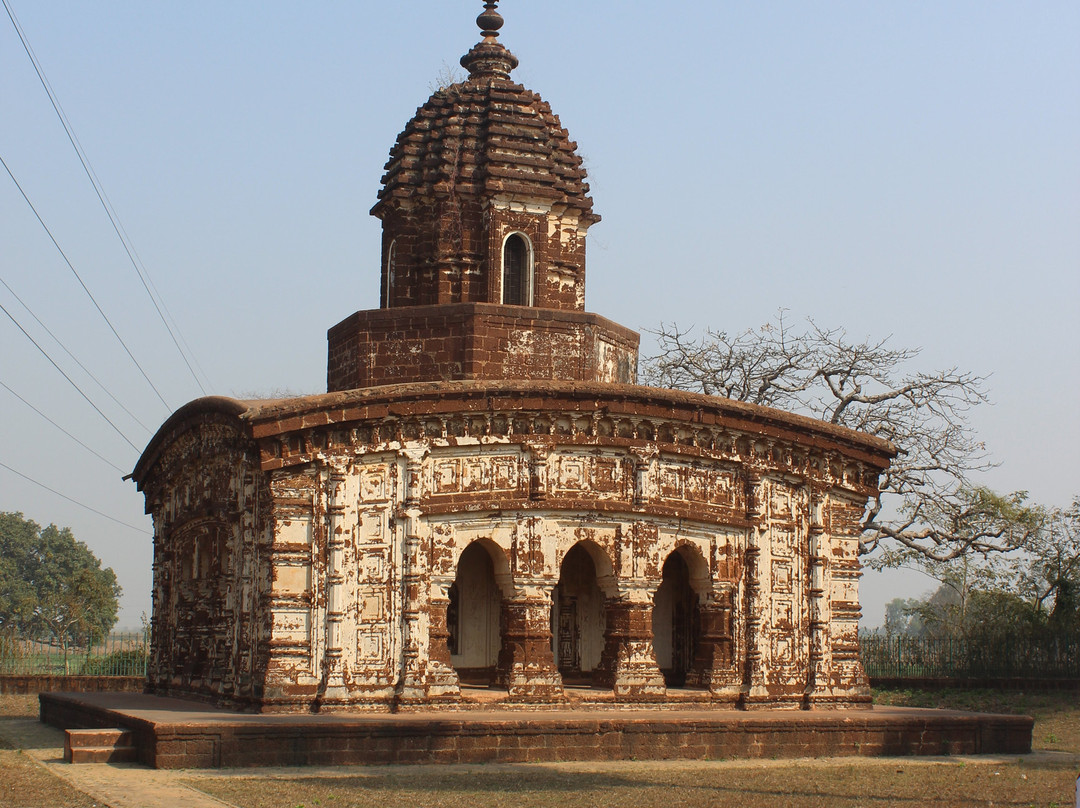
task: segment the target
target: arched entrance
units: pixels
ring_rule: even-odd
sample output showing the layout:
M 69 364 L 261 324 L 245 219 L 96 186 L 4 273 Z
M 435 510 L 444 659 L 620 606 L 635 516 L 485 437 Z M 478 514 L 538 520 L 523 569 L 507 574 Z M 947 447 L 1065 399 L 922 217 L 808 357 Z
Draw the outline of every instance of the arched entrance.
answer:
M 693 580 L 696 576 L 690 567 L 704 566 L 704 560 L 696 553 L 684 546 L 671 553 L 662 567 L 662 582 L 655 593 L 652 617 L 653 645 L 658 665 L 668 687 L 684 687 L 694 667 L 701 635 L 701 615 L 697 590 L 702 584 Z
M 447 615 L 448 646 L 451 662 L 463 684 L 490 685 L 495 681 L 495 672 L 502 640 L 500 620 L 503 599 L 495 574 L 495 569 L 490 550 L 479 541 L 469 545 L 461 554 L 454 583 L 450 588 Z
M 593 672 L 599 664 L 605 641 L 604 595 L 598 583 L 596 563 L 584 543 L 578 543 L 572 547 L 563 559 L 559 583 L 552 591 L 552 620 L 553 650 L 556 664 L 565 684 L 591 684 Z

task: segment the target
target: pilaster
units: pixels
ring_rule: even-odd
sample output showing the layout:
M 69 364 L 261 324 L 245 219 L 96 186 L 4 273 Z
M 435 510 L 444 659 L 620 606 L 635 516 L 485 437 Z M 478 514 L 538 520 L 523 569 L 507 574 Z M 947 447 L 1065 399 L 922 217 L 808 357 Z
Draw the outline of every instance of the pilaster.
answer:
M 831 667 L 831 650 L 828 640 L 828 628 L 830 616 L 828 575 L 829 569 L 828 550 L 830 546 L 830 539 L 825 526 L 825 492 L 818 486 L 811 486 L 809 492 L 808 562 L 809 566 L 809 602 L 810 624 L 808 677 L 804 699 L 804 707 L 809 708 L 822 701 L 828 701 L 831 694 L 829 671 Z
M 734 663 L 733 609 L 734 587 L 731 583 L 726 582 L 717 586 L 700 606 L 701 628 L 692 669 L 687 676 L 687 685 L 707 688 L 714 697 L 722 701 L 737 701 L 740 691 L 739 671 Z
M 460 697 L 459 679 L 449 662 L 448 652 L 442 660 L 436 648 L 440 641 L 445 649 L 445 635 L 439 636 L 439 618 L 434 617 L 436 636 L 432 638 L 433 613 L 437 608 L 432 599 L 430 582 L 431 570 L 430 548 L 422 533 L 423 520 L 420 505 L 423 492 L 423 461 L 427 448 L 402 450 L 405 469 L 405 487 L 402 507 L 399 516 L 404 528 L 402 570 L 403 597 L 402 602 L 402 629 L 403 637 L 401 677 L 395 700 L 402 704 L 419 704 L 443 701 L 457 701 Z M 446 604 L 442 603 L 442 624 L 444 631 Z
M 319 696 L 320 702 L 341 702 L 347 700 L 348 692 L 343 676 L 344 632 L 343 626 L 347 600 L 345 591 L 347 541 L 352 535 L 346 519 L 346 476 L 338 470 L 329 474 L 327 517 L 326 618 L 324 660 L 322 668 L 322 683 Z
M 768 701 L 769 695 L 765 682 L 765 671 L 761 647 L 762 629 L 766 606 L 762 590 L 761 534 L 765 529 L 765 478 L 760 472 L 752 471 L 747 474 L 746 485 L 747 519 L 749 523 L 745 554 L 744 576 L 746 601 L 745 614 L 746 659 L 740 701 L 746 706 Z

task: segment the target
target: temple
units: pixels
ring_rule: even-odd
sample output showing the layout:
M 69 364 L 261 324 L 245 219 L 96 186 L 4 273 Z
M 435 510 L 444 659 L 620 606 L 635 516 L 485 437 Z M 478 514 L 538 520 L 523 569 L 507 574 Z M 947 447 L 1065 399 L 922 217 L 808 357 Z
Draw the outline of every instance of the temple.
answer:
M 435 92 L 408 123 L 391 150 L 373 214 L 382 221 L 381 307 L 357 312 L 328 330 L 328 393 L 274 401 L 199 398 L 173 414 L 153 438 L 132 473 L 154 522 L 153 616 L 148 691 L 259 711 L 294 712 L 459 707 L 478 701 L 511 709 L 573 704 L 690 702 L 719 708 L 869 706 L 869 688 L 858 654 L 859 519 L 895 449 L 884 440 L 778 410 L 636 384 L 638 334 L 584 309 L 587 234 L 598 222 L 577 147 L 545 101 L 510 78 L 518 60 L 500 43 L 498 3 L 488 2 L 478 20 L 483 39 L 460 60 L 469 77 Z

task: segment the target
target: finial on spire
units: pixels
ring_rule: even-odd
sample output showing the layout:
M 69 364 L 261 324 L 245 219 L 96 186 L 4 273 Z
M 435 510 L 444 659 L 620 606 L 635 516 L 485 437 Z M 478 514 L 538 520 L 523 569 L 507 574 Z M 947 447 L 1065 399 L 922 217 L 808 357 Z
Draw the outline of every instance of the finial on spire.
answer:
M 497 10 L 498 0 L 487 0 L 484 5 L 485 10 L 477 17 L 476 21 L 482 32 L 485 38 L 492 37 L 498 37 L 498 30 L 502 27 L 504 20 Z
M 497 41 L 498 33 L 503 24 L 504 20 L 497 10 L 498 0 L 486 0 L 483 12 L 477 17 L 476 21 L 483 35 L 483 40 L 471 49 L 461 60 L 461 65 L 469 71 L 470 80 L 485 78 L 490 79 L 508 79 L 511 71 L 518 66 L 518 60 L 513 54 Z

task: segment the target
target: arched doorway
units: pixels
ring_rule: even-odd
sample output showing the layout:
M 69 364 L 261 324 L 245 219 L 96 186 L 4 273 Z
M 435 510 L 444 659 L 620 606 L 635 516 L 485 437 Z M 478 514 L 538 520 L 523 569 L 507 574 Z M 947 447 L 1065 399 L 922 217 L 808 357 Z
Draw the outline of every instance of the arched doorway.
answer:
M 571 548 L 563 560 L 560 579 L 552 594 L 552 622 L 553 650 L 557 667 L 565 684 L 591 684 L 593 672 L 599 664 L 605 641 L 604 595 L 598 583 L 597 568 L 592 556 L 581 542 Z
M 669 555 L 662 568 L 662 582 L 655 593 L 652 617 L 653 645 L 658 665 L 668 688 L 686 686 L 688 674 L 693 670 L 701 632 L 701 617 L 698 594 L 695 590 L 691 565 L 695 561 L 703 561 L 682 547 Z
M 450 588 L 447 615 L 448 646 L 451 662 L 463 684 L 488 685 L 493 684 L 501 641 L 500 619 L 502 608 L 502 594 L 496 581 L 494 565 L 489 551 L 481 542 L 473 542 L 461 554 L 454 583 Z

